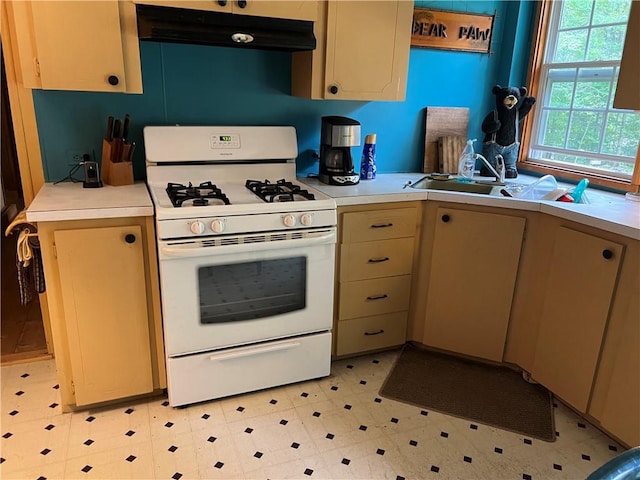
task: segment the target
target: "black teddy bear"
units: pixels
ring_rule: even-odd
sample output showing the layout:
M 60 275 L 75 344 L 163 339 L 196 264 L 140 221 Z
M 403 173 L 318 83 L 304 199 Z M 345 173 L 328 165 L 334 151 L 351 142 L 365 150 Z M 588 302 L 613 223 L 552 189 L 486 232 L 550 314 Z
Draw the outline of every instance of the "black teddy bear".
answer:
M 527 96 L 527 90 L 524 86 L 519 88 L 511 87 L 503 87 L 497 85 L 492 88 L 492 92 L 496 97 L 496 109 L 485 117 L 482 124 L 482 130 L 485 134 L 483 146 L 483 155 L 495 168 L 497 155 L 503 155 L 506 178 L 516 178 L 518 174 L 516 167 L 519 145 L 519 122 L 529 113 L 536 100 L 533 96 Z M 481 170 L 481 176 L 491 176 L 489 170 L 483 166 Z

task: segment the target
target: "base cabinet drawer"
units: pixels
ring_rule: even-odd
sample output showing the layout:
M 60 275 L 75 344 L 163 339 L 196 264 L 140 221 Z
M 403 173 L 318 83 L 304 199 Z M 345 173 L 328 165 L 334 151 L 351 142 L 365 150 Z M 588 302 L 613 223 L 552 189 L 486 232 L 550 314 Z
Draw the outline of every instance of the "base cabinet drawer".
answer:
M 373 241 L 395 238 L 412 237 L 415 235 L 417 218 L 417 208 L 412 207 L 406 208 L 379 210 L 364 212 L 354 212 L 343 214 L 341 241 L 343 244 Z
M 392 276 L 412 274 L 414 241 L 413 237 L 403 238 L 359 243 L 345 244 L 341 246 L 340 280 L 345 282 Z
M 342 283 L 340 286 L 339 315 L 340 320 L 404 311 L 408 309 L 411 285 L 411 274 L 401 276 Z
M 351 319 L 338 322 L 338 330 L 336 352 L 338 356 L 401 345 L 405 342 L 407 319 L 407 311 L 389 314 Z

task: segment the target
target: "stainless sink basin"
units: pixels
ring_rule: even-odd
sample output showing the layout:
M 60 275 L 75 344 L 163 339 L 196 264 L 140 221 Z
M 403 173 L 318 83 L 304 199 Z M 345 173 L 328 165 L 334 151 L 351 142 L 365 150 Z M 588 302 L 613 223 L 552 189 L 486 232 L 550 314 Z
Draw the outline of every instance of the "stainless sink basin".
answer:
M 459 182 L 455 179 L 437 179 L 427 176 L 409 185 L 411 188 L 420 189 L 440 190 L 461 192 L 481 194 L 487 195 L 493 193 L 495 187 L 499 187 L 503 184 L 496 182 L 491 182 L 481 183 L 473 181 L 471 182 Z M 497 193 L 498 188 L 495 192 Z

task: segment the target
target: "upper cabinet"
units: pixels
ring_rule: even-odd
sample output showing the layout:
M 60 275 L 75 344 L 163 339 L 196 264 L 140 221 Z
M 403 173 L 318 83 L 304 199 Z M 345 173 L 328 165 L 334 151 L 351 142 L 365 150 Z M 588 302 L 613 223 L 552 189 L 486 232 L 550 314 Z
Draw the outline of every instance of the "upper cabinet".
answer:
M 187 0 L 183 1 L 179 0 L 134 0 L 135 3 L 162 6 L 184 8 L 247 15 L 313 21 L 317 19 L 318 15 L 318 0 L 233 0 Z
M 326 4 L 326 17 L 320 17 L 316 23 L 316 35 L 319 44 L 315 51 L 294 54 L 292 90 L 293 95 L 319 99 L 366 100 L 404 100 L 406 87 L 410 45 L 413 2 L 404 0 L 371 2 L 329 0 Z
M 8 13 L 13 22 L 18 73 L 25 88 L 132 93 L 142 93 L 142 85 L 134 3 L 111 0 L 96 2 L 58 1 L 8 2 Z

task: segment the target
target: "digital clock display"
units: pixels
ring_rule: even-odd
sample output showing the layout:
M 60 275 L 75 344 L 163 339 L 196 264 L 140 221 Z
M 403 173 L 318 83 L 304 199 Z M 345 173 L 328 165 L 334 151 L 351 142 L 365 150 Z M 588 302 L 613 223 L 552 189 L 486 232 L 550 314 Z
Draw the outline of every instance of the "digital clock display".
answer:
M 221 135 L 219 138 L 221 142 L 230 142 L 232 139 L 233 138 L 229 135 Z

